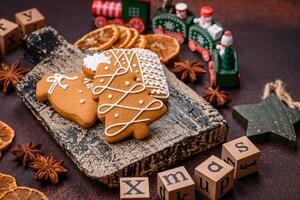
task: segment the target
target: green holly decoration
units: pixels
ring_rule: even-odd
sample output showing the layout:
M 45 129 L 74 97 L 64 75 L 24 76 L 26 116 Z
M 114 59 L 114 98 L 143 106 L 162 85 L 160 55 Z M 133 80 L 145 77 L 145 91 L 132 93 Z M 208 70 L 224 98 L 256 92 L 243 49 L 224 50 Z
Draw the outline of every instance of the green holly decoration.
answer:
M 234 68 L 235 62 L 234 54 L 233 50 L 231 46 L 229 46 L 225 48 L 225 52 L 224 55 L 222 59 L 222 65 L 221 63 L 222 69 L 231 70 Z

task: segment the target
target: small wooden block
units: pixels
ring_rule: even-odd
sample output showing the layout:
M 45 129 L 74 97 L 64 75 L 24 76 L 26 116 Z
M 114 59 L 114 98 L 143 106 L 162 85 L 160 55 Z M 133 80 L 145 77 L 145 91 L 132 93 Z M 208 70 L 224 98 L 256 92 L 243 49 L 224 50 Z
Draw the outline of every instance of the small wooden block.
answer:
M 120 199 L 123 200 L 149 200 L 150 198 L 149 182 L 149 178 L 147 177 L 123 177 L 125 178 L 120 178 Z
M 204 195 L 213 200 L 218 199 L 222 196 L 227 192 L 233 188 L 233 178 L 234 168 L 230 165 L 215 156 L 211 156 L 206 160 L 196 167 L 194 175 L 196 184 L 196 189 L 202 193 Z
M 157 193 L 160 198 L 160 199 L 165 200 L 194 200 L 195 198 L 195 184 L 194 182 L 186 170 L 184 166 L 165 171 L 158 173 L 157 178 Z
M 237 179 L 239 178 L 255 172 L 257 171 L 259 163 L 260 152 L 258 148 L 245 136 L 244 136 L 223 144 L 222 149 L 222 159 L 226 162 L 234 167 L 234 178 Z
M 17 24 L 14 23 L 2 18 L 1 20 L 0 18 L 0 53 L 3 55 L 19 45 L 21 34 Z
M 45 20 L 44 16 L 40 13 L 38 9 L 34 8 L 28 10 L 20 12 L 15 14 L 16 23 L 20 26 L 23 33 L 23 34 L 27 34 L 45 26 Z

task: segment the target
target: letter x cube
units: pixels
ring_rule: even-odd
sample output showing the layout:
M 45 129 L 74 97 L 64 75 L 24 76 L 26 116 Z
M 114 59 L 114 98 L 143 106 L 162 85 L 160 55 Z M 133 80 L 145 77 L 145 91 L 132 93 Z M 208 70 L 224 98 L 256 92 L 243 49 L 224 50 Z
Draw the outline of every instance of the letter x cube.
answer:
M 149 200 L 150 198 L 149 181 L 148 177 L 123 177 L 125 178 L 120 178 L 120 199 L 123 200 Z
M 165 200 L 194 200 L 195 198 L 195 184 L 194 182 L 184 167 L 183 166 L 158 173 L 157 178 L 157 192 L 160 199 Z
M 196 167 L 194 175 L 196 184 L 196 189 L 202 193 L 205 196 L 213 200 L 219 199 L 222 196 L 227 192 L 233 188 L 233 176 L 234 168 L 230 165 L 215 156 L 211 156 L 206 160 Z
M 257 171 L 259 164 L 260 152 L 258 148 L 245 136 L 244 136 L 228 142 L 222 145 L 222 159 L 226 162 L 231 165 L 235 168 L 234 173 L 234 178 L 237 179 Z

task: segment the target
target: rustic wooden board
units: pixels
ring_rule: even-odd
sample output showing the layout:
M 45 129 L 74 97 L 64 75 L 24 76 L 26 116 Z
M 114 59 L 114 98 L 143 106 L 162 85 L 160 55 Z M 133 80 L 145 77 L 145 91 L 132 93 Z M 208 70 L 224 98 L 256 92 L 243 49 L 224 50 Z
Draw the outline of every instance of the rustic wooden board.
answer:
M 109 144 L 104 141 L 102 134 L 104 130 L 104 126 L 99 122 L 93 127 L 89 129 L 83 129 L 76 124 L 62 117 L 54 111 L 48 102 L 38 102 L 35 97 L 35 90 L 36 84 L 44 74 L 50 71 L 58 71 L 69 72 L 79 70 L 82 63 L 82 58 L 86 55 L 62 38 L 54 29 L 47 27 L 34 32 L 23 41 L 27 56 L 36 60 L 45 59 L 35 66 L 32 71 L 25 76 L 22 81 L 17 87 L 17 92 L 27 106 L 58 143 L 66 152 L 78 167 L 82 171 L 88 176 L 98 180 L 110 186 L 116 186 L 121 176 L 146 176 L 162 170 L 183 160 L 195 154 L 210 148 L 226 141 L 228 129 L 227 123 L 222 116 L 197 94 L 180 81 L 165 66 L 164 70 L 168 81 L 170 92 L 170 96 L 168 106 L 168 113 L 162 118 L 150 126 L 152 133 L 150 138 L 144 141 L 128 140 L 115 144 Z

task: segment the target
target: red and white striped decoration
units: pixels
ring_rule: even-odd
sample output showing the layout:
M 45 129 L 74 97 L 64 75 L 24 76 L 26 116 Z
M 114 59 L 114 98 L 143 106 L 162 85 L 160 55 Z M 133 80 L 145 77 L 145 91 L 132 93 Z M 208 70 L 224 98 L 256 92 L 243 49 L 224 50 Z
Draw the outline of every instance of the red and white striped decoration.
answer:
M 93 15 L 98 16 L 103 16 L 111 18 L 121 18 L 122 16 L 122 3 L 120 2 L 109 1 L 105 1 L 105 2 L 101 0 L 94 0 L 92 6 L 92 11 Z

